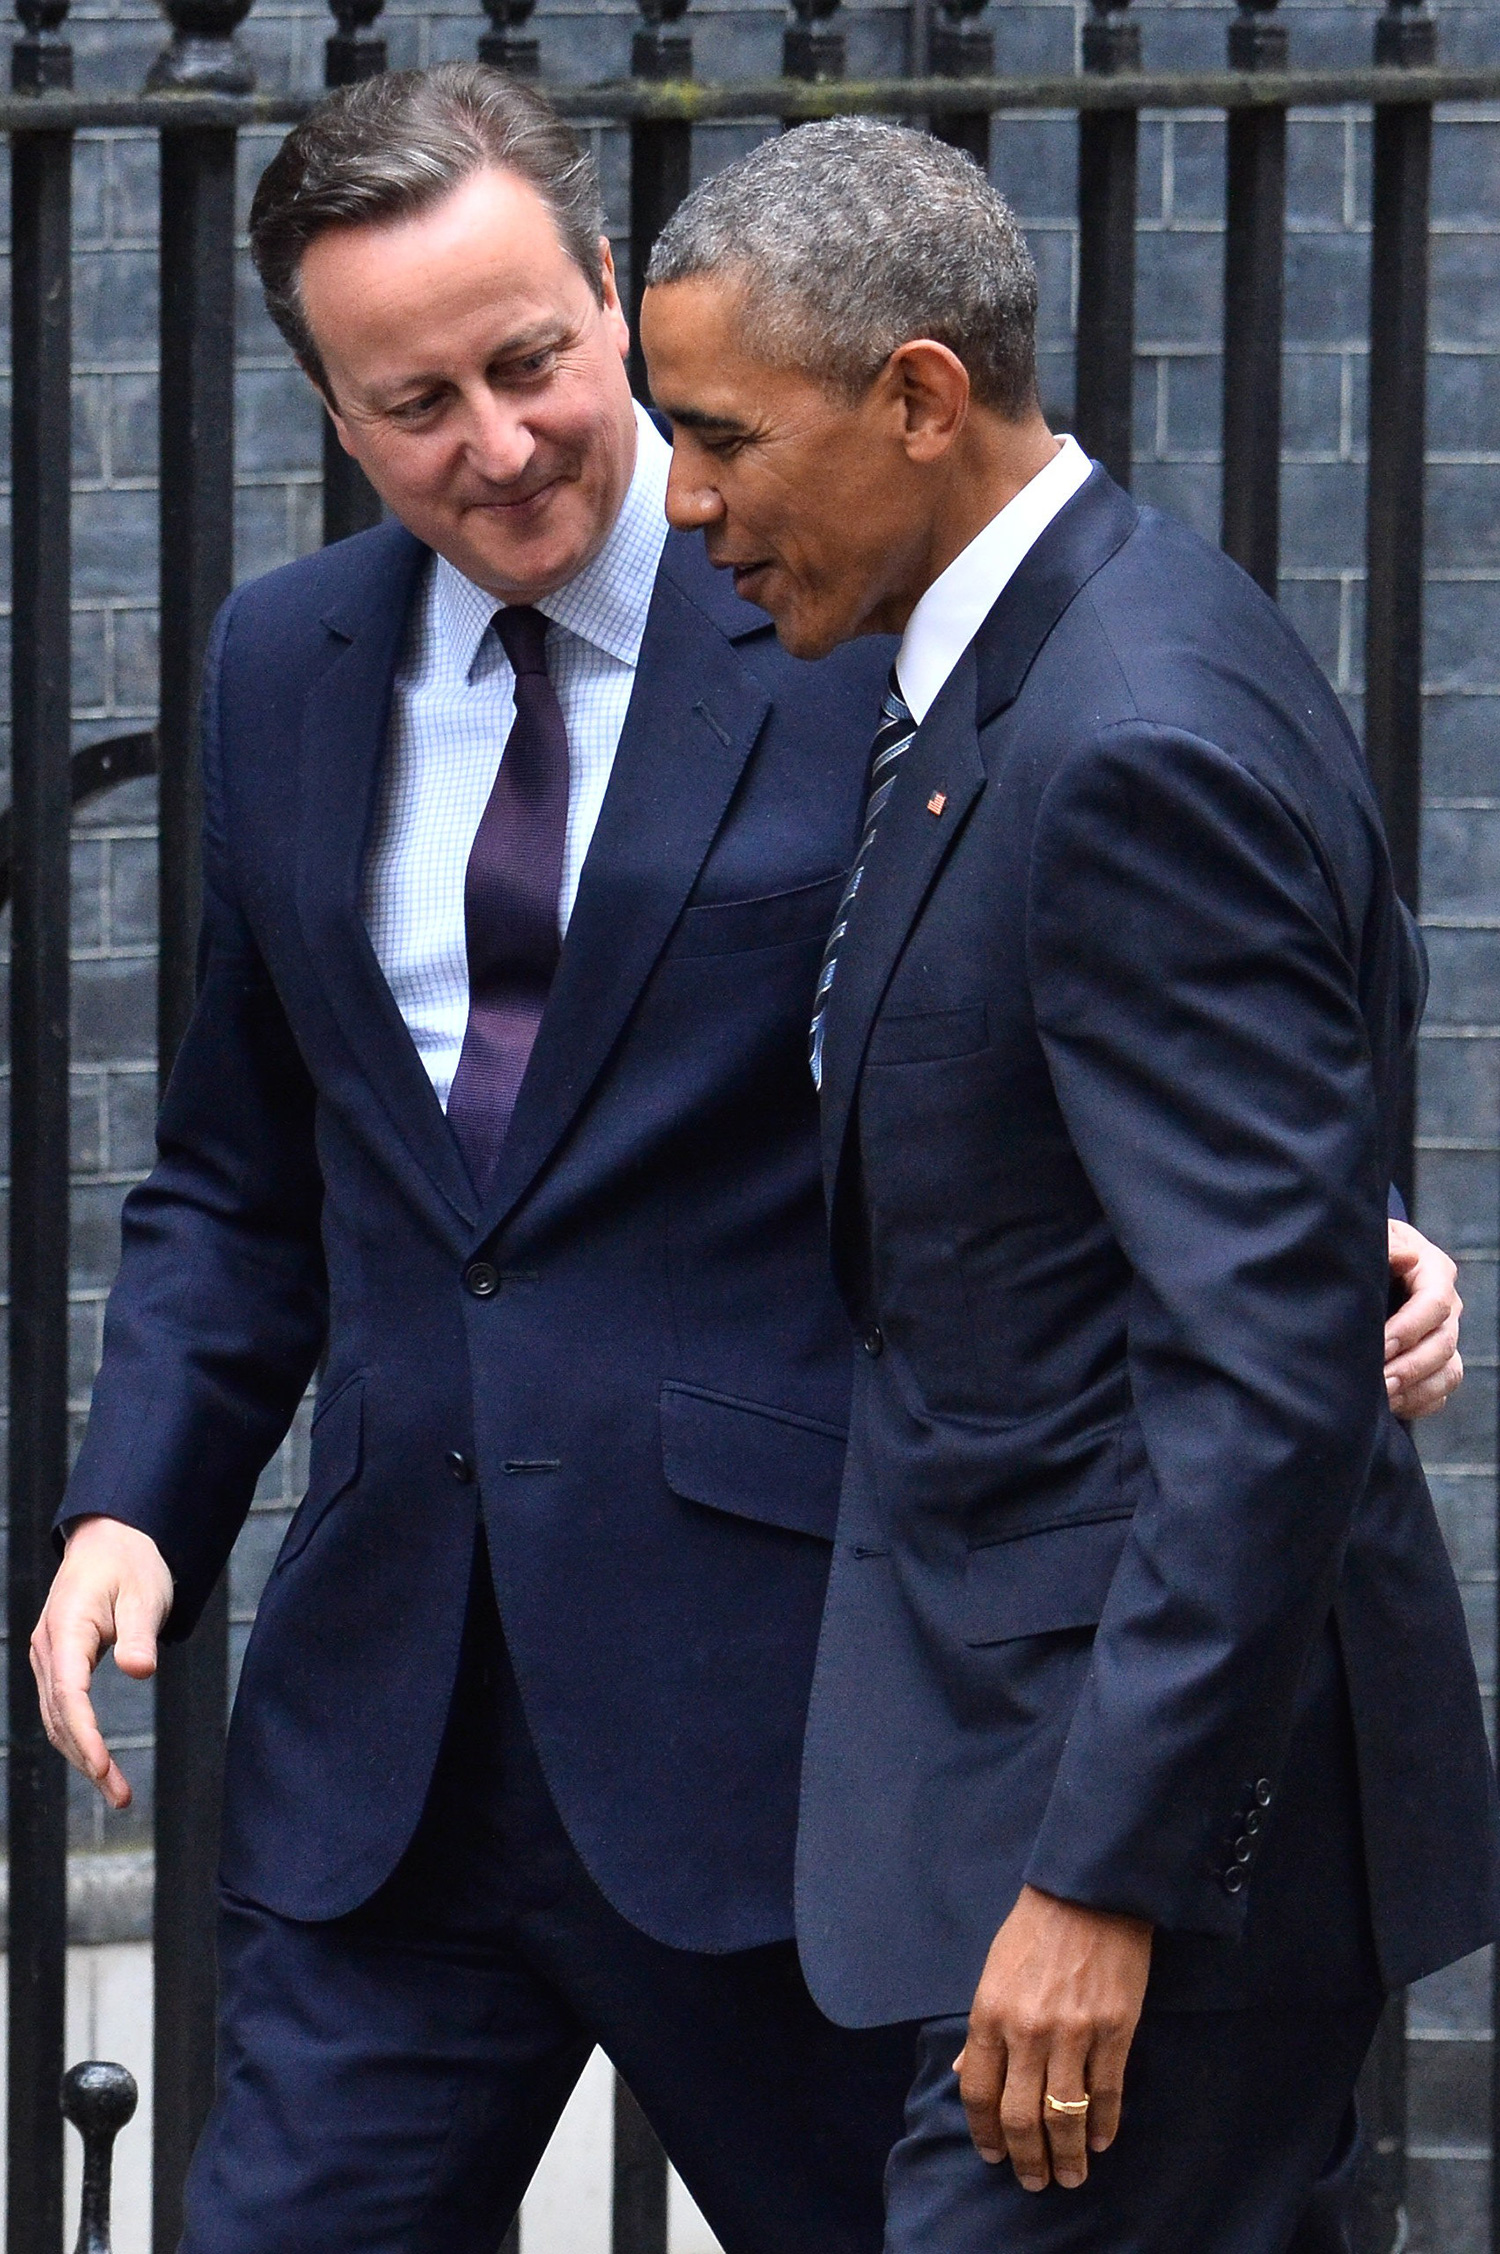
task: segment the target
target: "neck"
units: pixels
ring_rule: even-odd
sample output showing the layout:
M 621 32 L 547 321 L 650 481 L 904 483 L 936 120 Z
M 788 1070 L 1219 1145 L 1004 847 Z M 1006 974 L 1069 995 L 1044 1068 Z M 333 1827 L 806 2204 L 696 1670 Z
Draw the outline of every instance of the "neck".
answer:
M 902 631 L 923 594 L 992 520 L 1056 457 L 1062 445 L 1037 412 L 1022 423 L 1008 422 L 989 411 L 974 410 L 945 463 L 944 483 L 922 558 L 919 582 L 910 587 L 896 631 Z

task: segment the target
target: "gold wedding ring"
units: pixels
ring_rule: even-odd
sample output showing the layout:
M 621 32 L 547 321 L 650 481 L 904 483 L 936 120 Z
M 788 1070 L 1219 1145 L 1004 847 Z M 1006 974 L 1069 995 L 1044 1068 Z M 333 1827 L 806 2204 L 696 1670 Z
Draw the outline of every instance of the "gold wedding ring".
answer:
M 1092 2100 L 1087 2096 L 1074 2100 L 1063 2100 L 1048 2092 L 1044 2096 L 1044 2107 L 1048 2113 L 1073 2119 L 1087 2114 Z

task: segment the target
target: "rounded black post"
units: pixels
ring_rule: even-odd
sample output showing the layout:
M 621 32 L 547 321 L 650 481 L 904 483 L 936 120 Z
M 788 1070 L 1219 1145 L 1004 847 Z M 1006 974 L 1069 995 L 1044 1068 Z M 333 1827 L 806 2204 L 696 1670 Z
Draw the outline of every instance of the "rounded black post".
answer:
M 631 339 L 630 376 L 635 395 L 643 401 L 649 394 L 638 335 L 639 315 L 650 252 L 659 233 L 688 192 L 691 175 L 691 125 L 685 120 L 640 120 L 630 128 L 630 244 L 629 308 Z M 692 35 L 681 26 L 689 0 L 638 0 L 644 26 L 633 35 L 631 76 L 647 83 L 690 82 L 693 72 Z
M 61 2111 L 78 2130 L 83 2141 L 83 2172 L 79 2230 L 73 2254 L 111 2254 L 111 2181 L 114 2138 L 135 2114 L 138 2092 L 133 2076 L 121 2065 L 95 2061 L 75 2065 L 62 2080 Z
M 240 94 L 254 91 L 254 67 L 238 43 L 236 32 L 250 11 L 252 0 L 161 0 L 172 30 L 172 39 L 153 64 L 146 80 L 147 92 L 179 90 Z
M 201 881 L 201 796 L 196 728 L 202 663 L 214 616 L 232 588 L 233 558 L 235 131 L 196 123 L 166 130 L 161 135 L 160 810 L 158 1061 L 163 1084 L 193 1008 Z M 189 1640 L 163 1648 L 156 1680 L 156 1823 L 155 1827 L 153 2241 L 156 2254 L 173 2254 L 180 2240 L 182 2189 L 188 2162 L 212 2098 L 215 2062 L 215 1879 L 227 1713 L 228 1606 L 222 1577 Z M 245 13 L 240 0 L 222 9 L 221 28 Z M 200 0 L 169 0 L 175 12 L 185 4 L 197 22 Z
M 1274 599 L 1279 569 L 1281 414 L 1286 189 L 1286 111 L 1280 107 L 1231 110 L 1227 122 L 1226 230 L 1223 343 L 1223 486 L 1221 534 L 1223 547 Z M 1274 13 L 1277 0 L 1244 0 L 1227 33 L 1230 68 L 1251 72 L 1286 68 L 1287 32 Z
M 540 53 L 538 40 L 522 33 L 533 12 L 535 0 L 483 0 L 491 28 L 480 36 L 477 46 L 478 59 L 515 77 L 535 79 L 540 75 Z
M 357 462 L 344 451 L 330 417 L 324 414 L 322 436 L 322 534 L 325 545 L 369 528 L 381 521 L 381 503 Z M 338 28 L 325 42 L 324 85 L 330 90 L 354 84 L 384 72 L 388 66 L 387 44 L 383 36 L 371 35 L 386 0 L 329 0 Z
M 841 0 L 791 0 L 796 20 L 783 34 L 783 72 L 787 78 L 813 82 L 841 80 L 846 73 L 845 42 L 843 31 L 833 28 Z
M 324 86 L 332 89 L 354 84 L 384 72 L 388 66 L 387 44 L 382 36 L 369 36 L 383 10 L 385 0 L 329 0 L 338 29 L 325 42 Z
M 614 2100 L 614 2149 L 611 2254 L 668 2254 L 668 2163 L 652 2127 L 624 2081 L 616 2077 Z
M 12 137 L 11 697 L 13 781 L 10 827 L 14 874 L 10 1030 L 12 1059 L 7 1583 L 9 1864 L 7 2181 L 7 2254 L 60 2246 L 63 2226 L 63 2130 L 53 2099 L 64 2063 L 67 1770 L 46 1741 L 28 1659 L 29 1639 L 56 1565 L 49 1528 L 65 1487 L 68 1459 L 70 662 L 71 132 L 51 128 Z M 61 32 L 67 8 L 50 0 L 21 0 L 22 35 L 12 48 L 12 84 L 27 96 L 71 85 L 73 52 Z
M 1138 118 L 1135 107 L 1124 105 L 1080 112 L 1078 189 L 1079 263 L 1075 430 L 1080 442 L 1123 485 L 1130 484 L 1133 446 L 1133 371 Z M 1090 75 L 1108 77 L 1141 70 L 1140 28 L 1125 13 L 1130 0 L 1091 0 L 1094 12 L 1083 29 L 1083 65 Z
M 931 25 L 929 36 L 930 69 L 939 78 L 972 79 L 992 77 L 995 66 L 995 33 L 976 21 L 985 11 L 987 0 L 942 0 L 943 17 Z M 936 138 L 965 151 L 987 172 L 990 160 L 991 122 L 989 111 L 978 109 L 959 109 L 932 115 L 929 128 Z

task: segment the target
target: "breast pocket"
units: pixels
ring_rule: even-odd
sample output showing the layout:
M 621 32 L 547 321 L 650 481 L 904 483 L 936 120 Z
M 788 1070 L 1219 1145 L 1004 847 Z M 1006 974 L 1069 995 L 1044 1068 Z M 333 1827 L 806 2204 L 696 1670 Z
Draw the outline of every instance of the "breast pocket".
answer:
M 867 1053 L 868 1064 L 875 1066 L 936 1062 L 975 1054 L 987 1045 L 987 1020 L 984 1005 L 974 1004 L 933 1011 L 881 1017 L 873 1028 Z
M 1098 1625 L 1130 1528 L 1130 1513 L 1088 1520 L 1058 1523 L 971 1550 L 967 1561 L 962 1612 L 962 1639 L 971 1647 L 991 1646 L 1024 1637 Z
M 303 1551 L 332 1506 L 356 1484 L 362 1467 L 364 1375 L 361 1371 L 343 1381 L 315 1411 L 311 1440 L 311 1456 L 308 1489 L 292 1520 L 274 1568 L 280 1573 Z
M 775 894 L 733 901 L 690 905 L 683 914 L 668 950 L 675 956 L 709 956 L 816 941 L 822 945 L 831 927 L 847 877 L 842 871 L 818 882 Z

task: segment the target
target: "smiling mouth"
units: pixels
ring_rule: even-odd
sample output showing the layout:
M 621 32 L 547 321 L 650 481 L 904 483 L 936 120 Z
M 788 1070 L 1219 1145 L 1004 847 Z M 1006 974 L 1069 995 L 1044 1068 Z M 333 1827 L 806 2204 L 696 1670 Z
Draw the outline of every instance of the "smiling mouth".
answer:
M 519 496 L 499 497 L 478 501 L 471 506 L 496 514 L 511 513 L 520 514 L 553 493 L 563 481 L 559 478 L 554 478 L 537 488 Z

